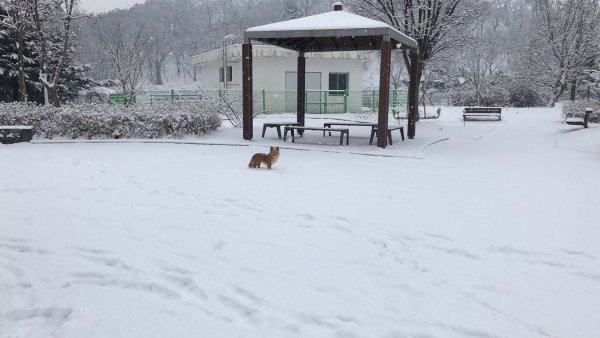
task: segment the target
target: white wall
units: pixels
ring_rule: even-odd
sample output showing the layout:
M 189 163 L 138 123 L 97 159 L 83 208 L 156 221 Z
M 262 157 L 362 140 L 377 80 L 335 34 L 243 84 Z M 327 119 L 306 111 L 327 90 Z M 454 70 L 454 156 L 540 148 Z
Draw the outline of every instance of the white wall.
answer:
M 255 94 L 265 89 L 269 96 L 270 110 L 285 110 L 283 106 L 285 102 L 285 72 L 297 72 L 297 58 L 253 57 L 253 86 Z M 349 104 L 349 111 L 360 111 L 360 91 L 362 90 L 363 60 L 353 59 L 310 59 L 306 58 L 306 72 L 321 72 L 321 90 L 329 90 L 329 73 L 349 73 L 349 89 L 350 93 Z M 223 60 L 215 60 L 201 64 L 200 79 L 202 88 L 208 90 L 212 89 L 223 88 L 223 83 L 219 81 L 219 68 L 223 66 Z M 234 57 L 227 60 L 227 65 L 232 67 L 232 81 L 228 83 L 228 88 L 232 90 L 242 90 L 242 66 L 239 57 Z M 335 105 L 329 107 L 328 111 L 335 112 L 342 112 L 343 105 Z M 341 98 L 332 98 L 332 100 L 341 100 Z M 274 95 L 278 97 L 270 97 Z

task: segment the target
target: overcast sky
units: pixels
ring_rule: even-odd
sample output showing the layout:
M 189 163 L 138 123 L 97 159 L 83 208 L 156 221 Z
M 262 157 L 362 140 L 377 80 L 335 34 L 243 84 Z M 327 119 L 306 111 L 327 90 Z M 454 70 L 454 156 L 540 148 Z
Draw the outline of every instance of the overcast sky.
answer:
M 96 13 L 100 13 L 109 11 L 113 9 L 119 8 L 121 9 L 130 7 L 137 3 L 143 3 L 145 0 L 80 0 L 81 8 L 88 12 Z

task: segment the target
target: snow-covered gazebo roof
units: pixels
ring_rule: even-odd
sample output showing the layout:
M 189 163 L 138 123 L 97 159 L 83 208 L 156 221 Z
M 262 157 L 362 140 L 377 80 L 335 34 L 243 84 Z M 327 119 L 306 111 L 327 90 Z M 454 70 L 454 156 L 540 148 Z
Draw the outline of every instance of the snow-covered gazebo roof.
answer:
M 382 36 L 389 36 L 392 43 L 392 48 L 404 48 L 417 49 L 416 41 L 393 28 L 386 23 L 374 20 L 340 10 L 337 10 L 311 16 L 254 27 L 247 29 L 243 37 L 298 51 L 307 52 L 362 50 L 369 50 L 380 49 Z

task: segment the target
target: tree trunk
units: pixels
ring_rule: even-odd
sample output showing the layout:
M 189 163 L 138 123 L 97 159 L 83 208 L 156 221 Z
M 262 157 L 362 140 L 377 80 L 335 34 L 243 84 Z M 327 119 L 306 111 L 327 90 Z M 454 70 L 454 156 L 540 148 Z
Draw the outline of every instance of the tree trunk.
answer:
M 25 78 L 24 65 L 24 28 L 22 24 L 17 24 L 16 34 L 17 36 L 17 57 L 18 79 L 19 88 L 18 91 L 19 101 L 23 102 L 27 102 L 27 91 Z
M 74 4 L 75 0 L 69 0 L 69 2 L 65 4 L 66 6 L 66 14 L 63 25 L 64 29 L 63 34 L 63 41 L 61 57 L 53 76 L 52 85 L 47 87 L 49 96 L 52 100 L 55 107 L 60 107 L 61 104 L 57 88 L 61 73 L 66 63 L 69 52 L 70 41 L 69 38 L 71 31 L 71 23 Z
M 44 105 L 48 105 L 49 101 L 49 95 L 48 90 L 45 84 L 47 80 L 46 58 L 47 52 L 46 40 L 42 25 L 42 20 L 39 13 L 39 9 L 38 0 L 33 0 L 32 4 L 34 8 L 32 8 L 35 25 L 37 31 L 38 43 L 41 48 L 39 63 L 39 79 L 43 86 L 44 96 Z
M 158 85 L 163 85 L 162 74 L 162 66 L 161 61 L 158 60 L 158 57 L 154 64 L 155 78 L 155 84 Z
M 61 107 L 61 102 L 58 93 L 58 89 L 57 91 L 56 87 L 52 87 L 54 88 L 48 88 L 48 94 L 52 102 L 55 107 Z
M 551 100 L 549 104 L 549 107 L 554 107 L 556 103 L 560 97 L 564 92 L 564 86 L 558 88 L 556 88 L 554 92 L 554 95 Z

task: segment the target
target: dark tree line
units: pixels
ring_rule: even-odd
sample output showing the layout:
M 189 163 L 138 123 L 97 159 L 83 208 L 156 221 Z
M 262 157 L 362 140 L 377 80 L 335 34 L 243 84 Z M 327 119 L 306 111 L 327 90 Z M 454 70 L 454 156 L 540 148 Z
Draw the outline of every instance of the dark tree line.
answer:
M 91 86 L 92 82 L 84 75 L 88 68 L 74 63 L 72 57 L 72 52 L 75 46 L 73 42 L 74 37 L 72 28 L 74 13 L 74 0 L 2 0 L 0 6 L 0 101 L 8 102 L 15 101 L 45 103 L 51 101 L 53 105 L 58 106 L 63 102 L 76 98 L 80 90 Z

